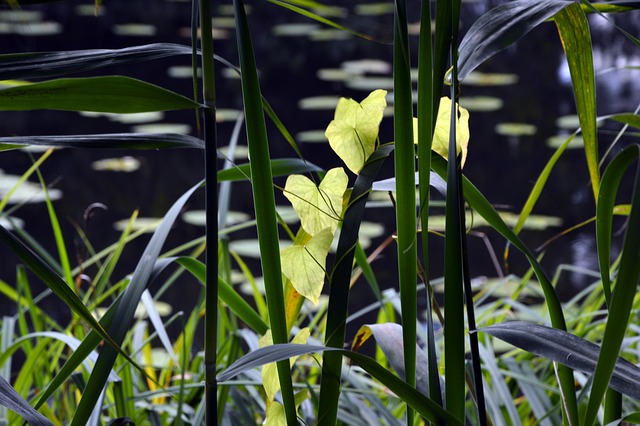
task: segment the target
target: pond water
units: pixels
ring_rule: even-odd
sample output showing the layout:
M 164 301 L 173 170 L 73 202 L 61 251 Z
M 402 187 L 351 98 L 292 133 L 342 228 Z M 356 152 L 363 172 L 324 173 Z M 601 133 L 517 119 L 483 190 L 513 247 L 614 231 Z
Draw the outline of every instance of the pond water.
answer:
M 577 127 L 568 71 L 554 25 L 547 22 L 527 35 L 523 40 L 492 58 L 462 85 L 462 105 L 470 110 L 471 139 L 465 174 L 499 209 L 518 214 L 539 173 L 553 153 L 553 137 L 567 135 Z M 299 143 L 305 158 L 327 169 L 341 164 L 325 142 L 315 142 L 329 123 L 339 96 L 361 100 L 374 88 L 388 88 L 390 80 L 392 9 L 387 2 L 350 2 L 339 22 L 374 36 L 373 42 L 327 28 L 266 2 L 250 2 L 250 20 L 264 96 Z M 128 217 L 137 207 L 143 217 L 161 217 L 174 200 L 203 177 L 203 153 L 189 150 L 165 152 L 59 150 L 41 167 L 46 181 L 61 192 L 55 205 L 72 254 L 75 231 L 72 223 L 81 223 L 84 210 L 93 203 L 103 203 L 109 210 L 97 211 L 87 231 L 94 247 L 101 248 L 119 238 L 113 223 Z M 51 3 L 17 10 L 0 9 L 0 49 L 3 53 L 98 48 L 118 48 L 157 42 L 190 43 L 190 1 L 107 0 L 98 17 L 90 0 Z M 120 117 L 62 112 L 38 111 L 26 113 L 2 112 L 0 135 L 49 135 L 143 131 L 171 131 L 196 135 L 194 112 L 169 112 L 143 117 Z M 588 218 L 594 202 L 582 149 L 566 151 L 555 169 L 534 213 L 554 217 L 537 221 L 548 229 L 523 231 L 523 240 L 535 248 L 557 233 Z M 609 23 L 599 17 L 590 17 L 594 42 L 594 59 L 598 77 L 598 115 L 634 111 L 640 98 L 638 71 L 620 68 L 640 64 L 640 51 Z M 148 63 L 113 67 L 86 75 L 121 74 L 144 79 L 189 96 L 192 91 L 188 70 L 190 57 L 180 57 Z M 551 276 L 562 263 L 591 269 L 597 266 L 592 225 L 549 244 L 543 263 Z M 217 64 L 217 104 L 226 114 L 219 127 L 220 146 L 228 144 L 237 112 L 241 107 L 240 85 L 234 73 Z M 49 250 L 55 251 L 44 204 L 36 203 L 21 206 L 12 214 L 24 221 L 24 228 Z M 487 240 L 500 258 L 505 241 L 488 231 L 486 240 L 469 235 L 473 276 L 497 276 L 486 244 Z M 221 4 L 216 11 L 214 48 L 217 54 L 237 64 L 237 57 L 230 6 Z M 368 252 L 393 232 L 394 211 L 390 207 L 369 209 L 364 219 L 384 226 L 373 238 Z M 39 154 L 17 151 L 0 154 L 0 168 L 7 174 L 20 175 Z M 373 266 L 384 288 L 397 287 L 393 259 L 396 247 L 390 246 Z M 475 1 L 464 3 L 462 35 L 477 17 L 499 2 Z M 230 208 L 252 215 L 249 185 L 235 183 Z M 203 228 L 180 221 L 166 247 L 199 237 Z M 573 272 L 560 278 L 560 290 L 567 296 L 593 278 Z M 127 247 L 119 274 L 130 273 L 145 243 L 138 240 Z M 16 259 L 2 248 L 0 277 L 10 283 L 14 281 Z M 273 157 L 296 156 L 271 125 L 271 146 Z M 609 17 L 637 37 L 639 14 Z M 600 141 L 601 153 L 611 144 L 619 127 L 608 123 L 601 127 Z M 434 236 L 432 274 L 440 277 L 442 241 Z M 177 309 L 189 309 L 182 290 L 176 286 L 166 296 Z M 519 255 L 511 255 L 510 272 L 521 275 L 527 267 Z M 391 117 L 383 121 L 381 138 L 384 142 L 392 140 Z M 254 230 L 231 233 L 231 241 L 256 238 Z M 418 22 L 418 2 L 411 2 L 410 22 Z M 201 193 L 188 206 L 189 211 L 203 208 Z M 394 167 L 388 160 L 381 178 L 390 177 Z M 185 284 L 196 296 L 198 289 L 192 282 Z M 418 41 L 415 35 L 411 39 L 415 55 Z M 631 141 L 625 136 L 619 146 Z

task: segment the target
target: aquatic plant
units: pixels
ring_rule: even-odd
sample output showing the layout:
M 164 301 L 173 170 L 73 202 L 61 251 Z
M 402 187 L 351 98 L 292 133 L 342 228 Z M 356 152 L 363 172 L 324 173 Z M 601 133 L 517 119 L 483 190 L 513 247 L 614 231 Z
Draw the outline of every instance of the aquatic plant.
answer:
M 638 145 L 627 146 L 603 167 L 598 154 L 597 120 L 610 119 L 638 128 L 639 116 L 630 112 L 598 119 L 595 101 L 595 80 L 587 13 L 618 13 L 639 8 L 637 2 L 577 3 L 558 0 L 515 0 L 494 8 L 478 19 L 458 44 L 461 1 L 435 0 L 435 31 L 430 1 L 421 4 L 417 114 L 414 115 L 406 1 L 395 0 L 393 30 L 393 142 L 382 141 L 379 131 L 390 94 L 379 88 L 361 100 L 340 98 L 324 134 L 336 154 L 336 166 L 326 171 L 302 158 L 300 149 L 261 92 L 248 17 L 242 0 L 233 0 L 239 67 L 213 54 L 212 1 L 193 1 L 192 45 L 159 44 L 113 49 L 0 55 L 0 111 L 57 110 L 128 114 L 184 109 L 195 110 L 199 137 L 176 133 L 144 133 L 1 137 L 0 144 L 7 150 L 35 144 L 48 147 L 136 149 L 193 148 L 203 150 L 205 182 L 197 182 L 175 202 L 157 225 L 132 274 L 118 279 L 114 271 L 126 245 L 143 233 L 134 230 L 135 212 L 115 244 L 97 253 L 83 234 L 88 254 L 72 268 L 54 205 L 39 167 L 53 152 L 46 151 L 14 186 L 19 187 L 30 174 L 38 173 L 58 253 L 54 257 L 21 228 L 0 226 L 0 239 L 24 265 L 16 269 L 15 286 L 0 281 L 0 291 L 17 305 L 16 315 L 2 317 L 0 404 L 14 412 L 0 411 L 3 421 L 37 424 L 145 424 L 299 424 L 415 424 L 421 418 L 433 424 L 585 424 L 639 421 L 640 371 L 637 365 L 637 327 L 629 323 L 637 314 L 636 288 L 640 280 L 640 173 L 633 180 L 634 193 L 616 206 L 618 188 L 640 156 Z M 597 282 L 563 305 L 537 254 L 519 238 L 553 170 L 575 133 L 559 146 L 542 171 L 513 227 L 462 172 L 473 137 L 468 130 L 469 115 L 460 99 L 460 84 L 481 63 L 550 19 L 556 25 L 568 61 L 594 201 L 599 268 Z M 358 237 L 368 199 L 377 182 L 379 170 L 392 154 L 395 173 L 384 185 L 391 185 L 397 232 L 387 241 L 397 247 L 398 289 L 382 291 Z M 467 212 L 480 218 L 526 258 L 531 269 L 521 278 L 505 278 L 474 289 L 468 265 Z M 249 163 L 220 167 L 217 145 L 215 59 L 241 77 Z M 122 76 L 69 77 L 74 73 L 180 55 L 191 57 L 194 94 L 189 97 L 134 78 Z M 226 238 L 233 229 L 225 226 L 230 194 L 224 182 L 249 180 L 256 221 L 245 220 L 240 227 L 256 227 L 264 289 L 262 293 L 252 271 Z M 191 314 L 178 313 L 164 322 L 148 288 L 152 280 L 162 280 L 161 293 L 188 271 L 201 285 Z M 163 253 L 163 244 L 191 195 L 205 187 L 205 236 Z M 432 277 L 429 254 L 431 185 L 445 191 L 445 271 L 442 280 Z M 362 275 L 376 296 L 377 324 L 363 324 L 347 350 L 346 322 L 360 313 L 349 313 L 348 302 L 357 276 Z M 333 19 L 337 8 L 314 2 L 269 0 L 274 4 L 354 36 L 372 38 Z M 271 120 L 298 158 L 272 158 L 265 117 Z M 39 303 L 48 294 L 55 294 L 74 314 L 68 324 L 59 324 Z M 624 243 L 611 263 L 613 214 L 627 216 Z M 278 190 L 290 201 L 301 225 L 295 230 L 275 207 Z M 232 261 L 240 268 L 252 291 L 247 299 L 232 284 Z M 33 295 L 25 265 L 49 288 L 43 295 Z M 379 347 L 374 358 L 357 351 L 373 336 Z M 86 267 L 98 266 L 88 288 L 81 285 Z M 426 317 L 418 314 L 419 293 L 426 291 Z M 544 306 L 521 303 L 527 293 L 544 300 Z M 18 350 L 26 359 L 15 371 L 10 361 Z M 179 322 L 179 336 L 172 341 L 166 328 Z M 338 241 L 331 269 L 327 261 L 335 235 Z M 148 322 L 135 315 L 140 303 L 146 308 Z M 284 188 L 274 185 L 273 176 L 287 176 Z M 203 348 L 195 344 L 202 325 L 204 329 Z M 178 268 L 168 279 L 160 273 L 171 266 Z M 11 8 L 36 2 L 5 1 Z M 441 282 L 444 306 L 434 296 Z M 640 41 L 621 29 L 636 46 Z

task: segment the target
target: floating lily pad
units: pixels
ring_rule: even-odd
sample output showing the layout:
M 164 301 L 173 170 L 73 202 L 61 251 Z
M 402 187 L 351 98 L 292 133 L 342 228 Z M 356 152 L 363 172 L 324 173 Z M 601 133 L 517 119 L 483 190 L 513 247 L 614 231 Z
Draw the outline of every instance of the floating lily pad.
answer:
M 339 96 L 318 96 L 316 97 L 310 97 L 301 99 L 298 103 L 299 108 L 305 110 L 335 110 L 340 98 Z
M 233 157 L 234 160 L 243 159 L 247 159 L 249 154 L 249 151 L 247 146 L 243 145 L 237 145 L 234 150 Z M 226 146 L 225 147 L 221 147 L 219 150 L 221 154 L 223 154 L 227 159 L 229 156 L 229 148 L 230 147 Z
M 326 81 L 345 81 L 348 79 L 353 77 L 353 74 L 343 69 L 337 68 L 326 68 L 320 69 L 316 72 L 317 77 L 321 80 Z
M 347 40 L 352 38 L 352 36 L 349 32 L 337 29 L 328 28 L 322 28 L 311 32 L 309 36 L 312 41 L 334 41 Z
M 324 143 L 328 142 L 328 141 L 325 135 L 325 130 L 308 130 L 310 131 L 305 131 L 297 133 L 295 137 L 298 142 L 303 143 Z
M 317 30 L 319 27 L 319 25 L 310 23 L 291 23 L 285 24 L 276 25 L 272 28 L 272 32 L 274 36 L 289 37 L 299 37 L 306 36 L 313 31 Z
M 76 15 L 81 16 L 89 16 L 91 17 L 102 16 L 105 14 L 105 10 L 104 5 L 99 6 L 101 7 L 96 8 L 95 4 L 79 4 L 74 9 Z
M 113 29 L 113 33 L 120 36 L 152 36 L 156 35 L 157 31 L 156 26 L 150 24 L 134 23 L 129 23 L 125 24 L 120 24 L 114 25 Z
M 160 301 L 155 301 L 154 304 L 156 310 L 161 317 L 165 317 L 171 314 L 172 310 L 172 306 L 168 303 Z M 146 307 L 141 303 L 139 303 L 134 314 L 135 318 L 142 319 L 148 316 Z
M 501 135 L 506 136 L 530 136 L 535 135 L 537 131 L 537 127 L 535 125 L 524 123 L 498 123 L 495 128 L 495 132 Z
M 231 68 L 223 68 L 221 71 L 222 76 L 225 78 L 239 80 L 240 78 L 240 74 L 235 70 Z
M 566 142 L 570 135 L 556 135 L 547 139 L 546 144 L 548 147 L 556 149 Z M 567 149 L 576 149 L 584 147 L 584 141 L 583 137 L 578 135 L 574 137 L 567 147 Z
M 164 218 L 154 218 L 138 217 L 133 224 L 131 229 L 134 231 L 143 231 L 146 233 L 152 233 L 159 226 L 163 219 Z M 119 220 L 113 224 L 114 229 L 121 232 L 125 230 L 130 220 L 131 219 L 127 219 Z
M 483 73 L 474 71 L 465 78 L 462 83 L 466 85 L 481 86 L 499 86 L 512 85 L 518 82 L 518 77 L 516 74 L 496 73 Z
M 79 114 L 86 117 L 105 117 L 112 121 L 121 123 L 125 124 L 146 123 L 154 122 L 161 120 L 164 116 L 163 112 L 157 111 L 159 112 L 149 112 L 126 114 L 105 113 L 89 112 L 80 112 Z
M 393 78 L 389 77 L 356 77 L 346 81 L 345 83 L 347 87 L 356 90 L 363 90 L 370 91 L 378 89 L 390 90 L 394 88 Z
M 31 203 L 42 202 L 46 200 L 45 194 L 40 184 L 27 181 L 21 183 L 15 190 L 14 187 L 20 180 L 22 176 L 4 174 L 4 172 L 0 171 L 0 200 L 10 195 L 8 203 L 13 204 Z M 48 193 L 50 200 L 56 200 L 62 198 L 62 191 L 54 188 L 49 188 Z M 12 190 L 11 194 L 8 193 Z
M 374 59 L 362 59 L 358 60 L 345 61 L 341 64 L 341 68 L 351 74 L 360 74 L 369 73 L 386 74 L 390 73 L 392 69 L 392 65 L 388 62 L 380 60 Z
M 147 124 L 137 125 L 132 128 L 135 133 L 166 133 L 185 134 L 189 134 L 191 131 L 191 126 L 186 124 L 172 123 L 158 123 L 154 124 Z
M 0 216 L 0 225 L 6 229 L 9 230 L 19 229 L 23 229 L 25 224 L 24 220 L 11 216 L 9 219 L 7 216 L 3 215 L 4 216 Z
M 502 108 L 504 103 L 501 99 L 495 97 L 485 96 L 476 96 L 472 97 L 460 97 L 460 104 L 464 106 L 468 110 L 472 112 L 489 112 L 498 110 Z
M 0 11 L 0 21 L 19 23 L 32 23 L 40 21 L 43 19 L 43 11 L 31 10 L 16 9 L 14 10 L 6 10 Z
M 168 73 L 169 77 L 174 78 L 192 78 L 193 74 L 192 67 L 188 66 L 173 66 L 168 69 L 167 73 Z M 201 76 L 201 68 L 197 68 L 197 77 Z
M 567 115 L 556 118 L 556 126 L 561 129 L 574 130 L 580 127 L 580 124 L 578 115 Z
M 377 3 L 359 4 L 355 6 L 354 11 L 357 15 L 372 16 L 394 13 L 394 3 L 390 2 L 381 2 Z
M 234 11 L 234 5 L 232 4 L 225 4 L 217 7 L 217 10 L 220 15 L 227 15 L 233 17 L 235 12 Z M 249 4 L 244 6 L 245 10 L 245 12 L 248 16 L 252 11 L 252 8 Z M 191 0 L 185 0 L 183 1 L 187 1 L 191 2 Z
M 380 223 L 367 221 L 363 221 L 360 226 L 360 230 L 359 234 L 362 236 L 366 236 L 370 238 L 375 238 L 379 237 L 383 235 L 385 231 L 385 227 Z
M 96 161 L 91 164 L 92 168 L 97 171 L 127 172 L 132 172 L 137 170 L 140 168 L 141 162 L 137 159 L 133 157 L 129 156 L 125 156 L 118 158 L 108 158 Z
M 212 22 L 213 28 L 218 28 L 231 29 L 235 28 L 235 18 L 233 17 L 229 17 L 225 16 L 223 17 L 216 17 L 212 19 Z
M 220 123 L 220 122 L 224 122 L 235 121 L 237 120 L 241 113 L 241 111 L 232 109 L 217 109 L 216 112 L 216 121 Z
M 187 223 L 196 226 L 205 226 L 206 218 L 206 212 L 203 210 L 193 210 L 185 212 L 181 215 L 182 220 Z M 242 212 L 234 211 L 229 211 L 227 214 L 226 226 L 228 226 L 244 222 L 251 220 L 251 216 L 246 213 Z
M 260 258 L 259 244 L 257 239 L 247 239 L 245 240 L 237 240 L 229 242 L 229 248 L 234 251 L 239 255 L 243 257 L 256 258 Z M 281 250 L 292 245 L 290 241 L 284 240 L 280 240 L 280 250 Z
M 8 31 L 19 35 L 30 36 L 43 36 L 59 34 L 63 31 L 63 27 L 60 23 L 51 21 L 45 21 L 41 22 L 36 22 L 25 24 L 11 24 L 10 31 Z

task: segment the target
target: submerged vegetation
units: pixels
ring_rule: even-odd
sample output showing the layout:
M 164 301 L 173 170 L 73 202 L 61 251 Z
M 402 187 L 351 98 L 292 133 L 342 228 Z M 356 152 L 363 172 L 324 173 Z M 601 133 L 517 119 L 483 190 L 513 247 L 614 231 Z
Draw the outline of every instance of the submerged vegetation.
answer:
M 319 79 L 346 79 L 371 93 L 359 99 L 314 96 L 300 105 L 336 111 L 322 132 L 304 135 L 328 143 L 335 154 L 326 170 L 307 159 L 268 98 L 262 94 L 246 5 L 233 0 L 233 22 L 210 19 L 217 2 L 192 0 L 191 46 L 165 43 L 110 49 L 0 54 L 0 111 L 54 110 L 108 115 L 110 119 L 134 124 L 143 115 L 179 110 L 195 111 L 191 126 L 139 127 L 132 133 L 0 136 L 1 150 L 46 147 L 19 179 L 2 176 L 0 239 L 18 261 L 14 280 L 0 281 L 0 292 L 15 308 L 3 315 L 0 344 L 0 424 L 147 424 L 390 425 L 409 424 L 578 425 L 640 423 L 640 372 L 637 286 L 640 282 L 640 186 L 638 168 L 640 145 L 618 141 L 640 127 L 638 111 L 598 117 L 589 15 L 634 14 L 640 5 L 632 0 L 597 3 L 556 0 L 512 0 L 488 11 L 460 36 L 461 0 L 422 1 L 418 26 L 409 23 L 406 0 L 355 7 L 366 16 L 393 12 L 391 65 L 382 61 L 352 62 L 341 69 L 320 69 Z M 517 76 L 472 73 L 478 66 L 540 25 L 555 25 L 567 59 L 577 115 L 566 127 L 581 127 L 558 142 L 529 192 L 519 215 L 498 210 L 463 172 L 464 165 L 486 161 L 473 155 L 473 110 L 500 115 L 501 100 L 489 96 L 468 98 L 470 113 L 460 92 L 460 83 L 515 84 Z M 132 217 L 119 225 L 120 238 L 107 247 L 95 248 L 82 225 L 76 227 L 82 254 L 73 259 L 69 239 L 62 231 L 54 200 L 60 196 L 39 169 L 56 148 L 149 150 L 192 148 L 204 153 L 203 181 L 195 182 L 160 219 Z M 533 214 L 567 148 L 577 140 L 583 149 L 593 206 L 583 220 L 538 248 L 529 246 L 518 235 L 528 226 L 558 225 L 557 219 Z M 570 298 L 561 298 L 556 285 L 561 271 L 547 271 L 540 262 L 549 244 L 562 244 L 565 234 L 594 222 L 598 267 L 579 271 L 593 281 Z M 273 7 L 308 18 L 308 25 L 277 26 L 278 35 L 323 31 L 319 36 L 360 37 L 379 44 L 378 37 L 351 26 L 342 8 L 311 1 L 269 0 Z M 101 74 L 108 65 L 126 70 L 138 63 L 179 56 L 192 59 L 193 93 L 178 93 L 134 77 Z M 481 279 L 470 272 L 467 238 L 481 235 L 479 226 L 501 235 L 505 248 L 502 261 L 490 250 L 499 277 Z M 56 252 L 46 250 L 45 237 L 28 234 L 7 206 L 24 189 L 43 200 L 42 220 L 50 223 Z M 183 220 L 205 225 L 205 234 L 175 247 L 164 247 L 174 225 L 196 193 L 204 193 L 205 210 L 186 212 Z M 243 113 L 217 109 L 215 66 L 242 81 Z M 377 247 L 366 247 L 365 240 L 382 235 L 379 227 L 365 226 L 364 213 L 378 202 L 393 208 L 395 232 Z M 179 283 L 198 283 L 189 312 L 174 312 L 159 299 Z M 214 55 L 215 24 L 236 34 L 238 63 Z M 230 212 L 230 199 L 240 196 L 229 188 L 238 181 L 251 182 L 252 214 Z M 134 157 L 93 162 L 94 169 L 132 171 L 141 165 Z M 515 138 L 536 135 L 535 125 L 504 122 L 498 132 Z M 226 150 L 219 149 L 217 126 L 221 120 L 236 120 L 236 130 Z M 243 252 L 234 231 L 255 228 L 258 241 Z M 444 273 L 441 277 L 429 249 L 435 239 L 444 243 Z M 378 300 L 353 313 L 349 298 L 366 290 Z M 529 268 L 504 277 L 502 270 L 516 256 L 525 258 Z M 2 7 L 16 12 L 47 1 L 3 0 Z M 377 264 L 398 273 L 391 288 L 380 285 Z M 73 313 L 68 317 L 52 314 L 46 305 L 54 296 Z M 416 72 L 412 70 L 409 32 L 420 34 Z M 289 157 L 272 156 L 275 135 L 288 143 Z M 614 136 L 597 131 L 602 121 L 623 123 Z M 614 215 L 623 217 L 622 244 L 614 244 Z M 392 72 L 394 78 L 358 79 L 370 69 Z M 149 33 L 153 27 L 118 26 L 118 34 Z M 152 233 L 141 254 L 128 250 L 144 233 Z M 129 256 L 137 257 L 136 268 L 121 275 L 119 265 Z M 637 50 L 640 39 L 609 21 Z M 393 143 L 379 132 L 383 125 L 393 126 Z M 242 123 L 246 129 L 247 151 L 238 145 Z M 383 164 L 393 165 L 393 178 L 381 178 Z M 85 221 L 105 205 L 94 204 L 85 213 Z M 276 207 L 276 199 L 287 200 L 291 208 Z M 36 295 L 36 281 L 48 287 Z M 248 258 L 259 254 L 259 268 Z M 375 350 L 362 346 L 375 339 Z M 445 206 L 444 218 L 433 208 Z M 185 77 L 185 67 L 171 71 Z

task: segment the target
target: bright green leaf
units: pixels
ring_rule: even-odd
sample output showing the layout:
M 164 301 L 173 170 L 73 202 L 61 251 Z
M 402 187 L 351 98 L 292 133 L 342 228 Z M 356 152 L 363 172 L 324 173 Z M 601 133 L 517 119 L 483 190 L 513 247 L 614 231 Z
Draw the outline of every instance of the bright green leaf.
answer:
M 309 179 L 301 175 L 290 175 L 286 182 L 284 194 L 292 204 L 294 209 L 300 218 L 303 229 L 309 234 L 313 236 L 329 226 L 332 234 L 337 228 L 342 212 L 342 199 L 348 183 L 348 178 L 343 169 L 340 167 L 329 170 L 318 187 Z
M 433 140 L 432 150 L 438 153 L 446 159 L 448 155 L 449 136 L 451 111 L 451 100 L 446 97 L 441 97 Z M 470 138 L 469 125 L 469 111 L 462 107 L 459 107 L 459 117 L 457 121 L 456 142 L 458 154 L 461 154 L 461 166 L 464 167 L 467 155 L 468 147 L 468 143 Z M 414 117 L 414 142 L 417 143 L 417 119 Z
M 270 363 L 262 365 L 262 380 L 264 389 L 269 401 L 273 401 L 276 394 L 280 389 L 280 383 L 278 377 L 277 368 L 275 363 Z M 293 339 L 291 343 L 298 344 L 305 344 L 310 335 L 310 329 L 306 327 L 299 331 Z M 273 345 L 271 330 L 268 330 L 259 340 L 259 345 L 261 348 Z M 298 357 L 290 357 L 290 365 L 293 366 L 297 358 Z
M 352 99 L 341 98 L 338 103 L 333 120 L 327 128 L 325 134 L 332 148 L 352 172 L 358 174 L 367 159 L 374 151 L 380 125 L 386 105 L 386 97 L 387 91 L 378 89 L 374 91 L 360 103 Z
M 324 284 L 325 268 L 325 260 L 330 248 L 333 238 L 333 233 L 328 227 L 323 230 L 312 237 L 302 245 L 294 245 L 286 248 L 281 252 L 282 272 L 291 282 L 296 291 L 317 305 Z
M 0 110 L 7 110 L 18 111 L 42 109 L 74 111 L 85 111 L 119 113 L 133 113 L 196 108 L 199 104 L 183 96 L 160 87 L 132 78 L 120 76 L 106 76 L 86 78 L 70 78 L 58 79 L 0 90 Z

